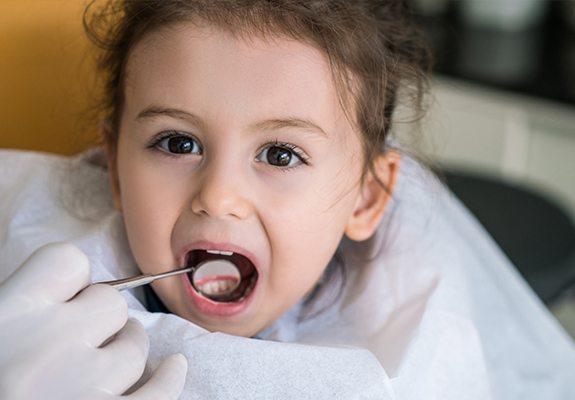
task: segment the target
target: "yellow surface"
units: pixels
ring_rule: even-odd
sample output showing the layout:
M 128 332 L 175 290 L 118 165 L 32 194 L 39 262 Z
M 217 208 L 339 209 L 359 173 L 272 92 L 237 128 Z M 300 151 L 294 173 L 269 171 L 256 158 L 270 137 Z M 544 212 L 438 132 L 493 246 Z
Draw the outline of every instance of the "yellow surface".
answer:
M 86 0 L 0 0 L 0 148 L 30 149 L 65 154 L 71 154 L 91 146 L 98 142 L 97 125 L 91 117 L 97 100 L 94 95 L 96 84 L 94 63 L 88 40 L 83 32 L 82 15 Z

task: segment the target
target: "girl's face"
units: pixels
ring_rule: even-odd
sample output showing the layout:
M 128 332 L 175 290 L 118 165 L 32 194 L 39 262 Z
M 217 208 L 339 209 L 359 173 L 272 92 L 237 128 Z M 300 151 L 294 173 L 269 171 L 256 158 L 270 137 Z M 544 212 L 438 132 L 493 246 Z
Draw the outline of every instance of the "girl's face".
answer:
M 373 194 L 361 184 L 362 160 L 361 143 L 341 108 L 328 63 L 321 53 L 308 45 L 281 37 L 267 40 L 257 38 L 241 39 L 216 29 L 185 24 L 151 34 L 135 46 L 128 60 L 125 84 L 125 100 L 116 152 L 110 156 L 117 201 L 123 212 L 131 249 L 143 273 L 157 273 L 181 267 L 205 257 L 224 258 L 243 265 L 245 275 L 257 271 L 255 283 L 247 287 L 243 297 L 230 302 L 213 302 L 194 293 L 187 275 L 156 281 L 153 288 L 171 311 L 209 330 L 247 336 L 255 334 L 270 324 L 311 290 L 330 260 L 344 233 L 357 239 L 358 220 L 373 202 Z M 208 255 L 208 250 L 227 252 Z

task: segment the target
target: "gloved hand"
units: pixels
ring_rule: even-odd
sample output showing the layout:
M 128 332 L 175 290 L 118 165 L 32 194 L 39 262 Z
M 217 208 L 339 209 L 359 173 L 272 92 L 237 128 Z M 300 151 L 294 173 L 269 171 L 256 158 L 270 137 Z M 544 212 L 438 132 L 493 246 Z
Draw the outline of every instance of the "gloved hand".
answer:
M 127 303 L 118 291 L 106 285 L 87 286 L 89 277 L 89 264 L 86 256 L 74 246 L 60 243 L 45 246 L 37 251 L 11 276 L 0 287 L 0 398 L 8 400 L 17 399 L 100 400 L 117 399 L 142 376 L 147 358 L 149 343 L 147 335 L 140 323 L 127 319 Z M 176 399 L 182 391 L 187 369 L 187 360 L 181 355 L 174 355 L 165 359 L 148 381 L 123 399 Z

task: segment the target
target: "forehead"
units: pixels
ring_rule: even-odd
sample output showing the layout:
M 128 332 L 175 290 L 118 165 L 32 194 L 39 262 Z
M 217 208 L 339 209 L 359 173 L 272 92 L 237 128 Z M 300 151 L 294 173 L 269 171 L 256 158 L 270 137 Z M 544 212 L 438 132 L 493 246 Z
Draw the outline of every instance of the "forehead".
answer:
M 325 55 L 311 45 L 283 36 L 264 37 L 260 36 L 238 36 L 211 26 L 201 26 L 191 23 L 183 23 L 148 34 L 131 51 L 127 64 L 125 86 L 127 102 L 136 97 L 157 101 L 179 102 L 186 101 L 201 107 L 197 100 L 202 99 L 206 108 L 210 100 L 217 100 L 223 106 L 248 108 L 252 106 L 261 111 L 277 112 L 281 108 L 298 113 L 319 112 L 323 118 L 339 119 L 343 114 L 330 65 Z M 220 93 L 228 98 L 211 99 L 213 93 Z
M 285 35 L 275 35 L 244 31 L 235 31 L 224 29 L 204 23 L 188 21 L 175 23 L 148 33 L 137 43 L 130 53 L 128 61 L 128 67 L 134 67 L 134 60 L 159 53 L 177 50 L 184 56 L 191 53 L 194 58 L 204 57 L 206 62 L 215 61 L 219 64 L 226 55 L 233 56 L 243 56 L 265 58 L 273 57 L 288 67 L 307 66 L 313 66 L 323 68 L 322 73 L 332 75 L 325 55 L 319 50 L 303 41 L 297 40 Z M 217 61 L 209 58 L 210 55 L 218 57 Z M 289 59 L 293 59 L 293 62 L 285 62 Z

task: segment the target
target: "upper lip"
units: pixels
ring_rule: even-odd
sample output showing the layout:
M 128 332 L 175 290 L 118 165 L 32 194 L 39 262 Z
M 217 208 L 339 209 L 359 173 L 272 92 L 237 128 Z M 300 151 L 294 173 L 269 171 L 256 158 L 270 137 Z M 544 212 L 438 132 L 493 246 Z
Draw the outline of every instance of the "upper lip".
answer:
M 251 252 L 240 246 L 229 243 L 216 243 L 205 240 L 201 240 L 199 241 L 191 242 L 183 247 L 180 251 L 177 258 L 179 267 L 183 268 L 186 264 L 189 252 L 195 250 L 215 250 L 232 252 L 241 254 L 249 259 L 259 273 L 260 273 L 259 263 L 257 257 Z

